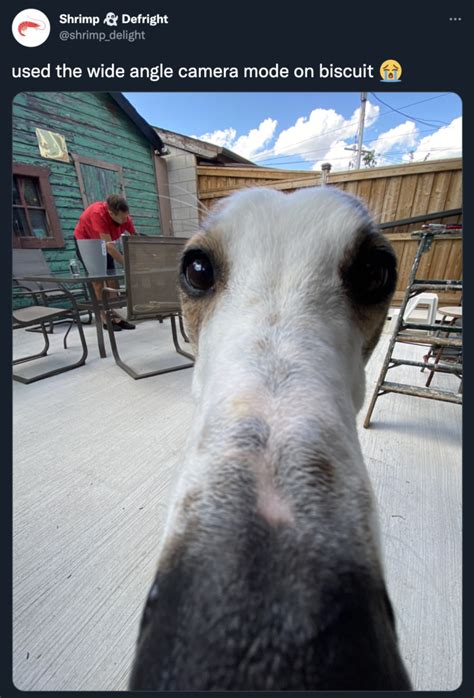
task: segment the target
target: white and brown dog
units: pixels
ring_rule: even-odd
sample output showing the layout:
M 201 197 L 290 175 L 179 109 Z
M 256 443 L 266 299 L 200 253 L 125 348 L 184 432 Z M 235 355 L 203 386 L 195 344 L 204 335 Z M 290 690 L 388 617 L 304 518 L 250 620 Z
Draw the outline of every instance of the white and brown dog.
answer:
M 364 400 L 364 366 L 379 338 L 396 280 L 396 259 L 388 242 L 377 231 L 359 200 L 326 186 L 285 195 L 271 190 L 246 190 L 228 198 L 186 246 L 181 262 L 180 279 L 184 317 L 197 353 L 193 387 L 197 408 L 179 471 L 159 554 L 157 575 L 144 609 L 130 689 L 169 690 L 410 690 L 410 683 L 398 650 L 394 619 L 384 580 L 375 505 L 356 430 L 356 414 Z

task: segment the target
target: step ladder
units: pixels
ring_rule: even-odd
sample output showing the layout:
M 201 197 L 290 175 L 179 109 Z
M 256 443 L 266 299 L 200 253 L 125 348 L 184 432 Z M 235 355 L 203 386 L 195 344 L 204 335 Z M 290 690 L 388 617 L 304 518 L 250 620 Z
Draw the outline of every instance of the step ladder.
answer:
M 442 279 L 417 279 L 416 276 L 422 255 L 430 249 L 434 239 L 438 236 L 448 237 L 462 232 L 462 226 L 456 225 L 431 224 L 422 226 L 422 230 L 412 233 L 412 237 L 419 238 L 419 243 L 410 274 L 406 291 L 399 313 L 394 324 L 393 330 L 384 360 L 364 422 L 364 427 L 368 429 L 376 401 L 379 397 L 388 393 L 395 393 L 455 403 L 462 404 L 461 386 L 458 392 L 386 381 L 386 375 L 389 369 L 403 365 L 434 371 L 453 373 L 462 379 L 462 362 L 460 358 L 450 364 L 439 361 L 416 361 L 394 357 L 393 352 L 397 343 L 435 346 L 439 348 L 451 347 L 456 349 L 461 357 L 462 347 L 462 327 L 446 323 L 423 324 L 404 320 L 407 306 L 416 295 L 428 291 L 436 292 L 449 291 L 462 291 L 462 281 Z

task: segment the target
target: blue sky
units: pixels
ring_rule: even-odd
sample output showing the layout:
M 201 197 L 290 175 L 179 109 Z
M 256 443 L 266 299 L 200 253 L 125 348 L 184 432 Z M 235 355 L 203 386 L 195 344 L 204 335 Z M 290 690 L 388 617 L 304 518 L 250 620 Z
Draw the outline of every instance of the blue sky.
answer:
M 226 147 L 261 165 L 290 169 L 319 170 L 322 161 L 330 161 L 335 169 L 348 169 L 353 154 L 345 149 L 354 144 L 359 120 L 360 93 L 157 93 L 124 93 L 143 117 L 152 125 L 203 139 Z M 396 164 L 400 162 L 430 160 L 461 155 L 461 124 L 462 104 L 460 98 L 452 93 L 406 93 L 383 91 L 368 94 L 364 147 L 375 152 L 378 165 Z

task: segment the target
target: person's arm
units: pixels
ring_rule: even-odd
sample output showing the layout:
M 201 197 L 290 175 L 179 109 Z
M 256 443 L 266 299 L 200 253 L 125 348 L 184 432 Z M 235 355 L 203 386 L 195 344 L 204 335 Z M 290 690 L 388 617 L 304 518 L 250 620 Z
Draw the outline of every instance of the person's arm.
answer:
M 115 243 L 111 241 L 107 241 L 106 244 L 107 251 L 114 260 L 118 262 L 123 266 L 124 264 L 124 259 L 123 255 L 119 252 L 115 246 Z
M 99 238 L 105 242 L 107 251 L 114 260 L 118 262 L 123 266 L 124 264 L 124 258 L 122 254 L 118 251 L 115 245 L 115 242 L 111 240 L 111 237 L 109 233 L 101 233 Z

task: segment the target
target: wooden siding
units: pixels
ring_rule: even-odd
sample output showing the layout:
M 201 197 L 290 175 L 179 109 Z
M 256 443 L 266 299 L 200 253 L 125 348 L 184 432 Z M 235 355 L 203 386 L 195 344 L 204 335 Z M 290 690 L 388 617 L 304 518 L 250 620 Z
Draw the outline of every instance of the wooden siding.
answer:
M 49 264 L 54 270 L 61 271 L 66 269 L 69 259 L 75 255 L 73 233 L 77 220 L 84 209 L 76 171 L 71 157 L 72 153 L 122 166 L 125 192 L 137 230 L 144 234 L 157 234 L 161 233 L 157 190 L 152 148 L 135 126 L 106 93 L 78 92 L 25 92 L 16 96 L 13 102 L 13 161 L 49 167 L 51 173 L 50 182 L 65 242 L 65 247 L 44 251 Z M 70 163 L 41 158 L 35 132 L 37 127 L 60 133 L 66 138 Z
M 428 279 L 462 279 L 462 235 L 456 235 L 448 238 L 436 238 L 430 250 L 423 255 L 417 274 L 417 278 Z M 386 236 L 390 239 L 398 259 L 398 279 L 397 288 L 394 295 L 394 305 L 400 305 L 404 295 L 415 254 L 420 240 L 411 238 L 409 234 L 394 234 L 386 232 Z M 461 301 L 461 294 L 457 292 L 438 292 L 440 305 L 458 305 Z
M 198 189 L 200 198 L 206 202 L 218 199 L 238 189 L 245 187 L 274 185 L 282 181 L 298 179 L 307 180 L 309 174 L 316 184 L 320 184 L 320 176 L 313 173 L 271 169 L 254 167 L 222 166 L 198 166 L 197 170 L 198 178 Z
M 328 185 L 337 187 L 362 199 L 371 211 L 377 223 L 383 224 L 429 213 L 462 208 L 462 160 L 458 158 L 449 159 L 329 174 Z M 320 186 L 322 174 L 313 172 L 276 170 L 264 168 L 198 166 L 198 188 L 200 201 L 208 208 L 212 208 L 219 200 L 237 190 L 247 187 L 264 186 L 287 192 L 306 187 Z M 419 278 L 442 278 L 457 279 L 462 277 L 462 239 L 460 235 L 453 238 L 436 240 L 429 252 L 424 255 L 419 271 Z M 410 236 L 412 231 L 420 229 L 421 223 L 393 227 L 384 231 L 394 246 L 399 263 L 399 278 L 394 299 L 395 304 L 401 303 L 418 242 Z M 460 293 L 441 293 L 440 304 L 451 304 L 460 302 Z M 461 215 L 432 221 L 454 223 L 461 222 Z

